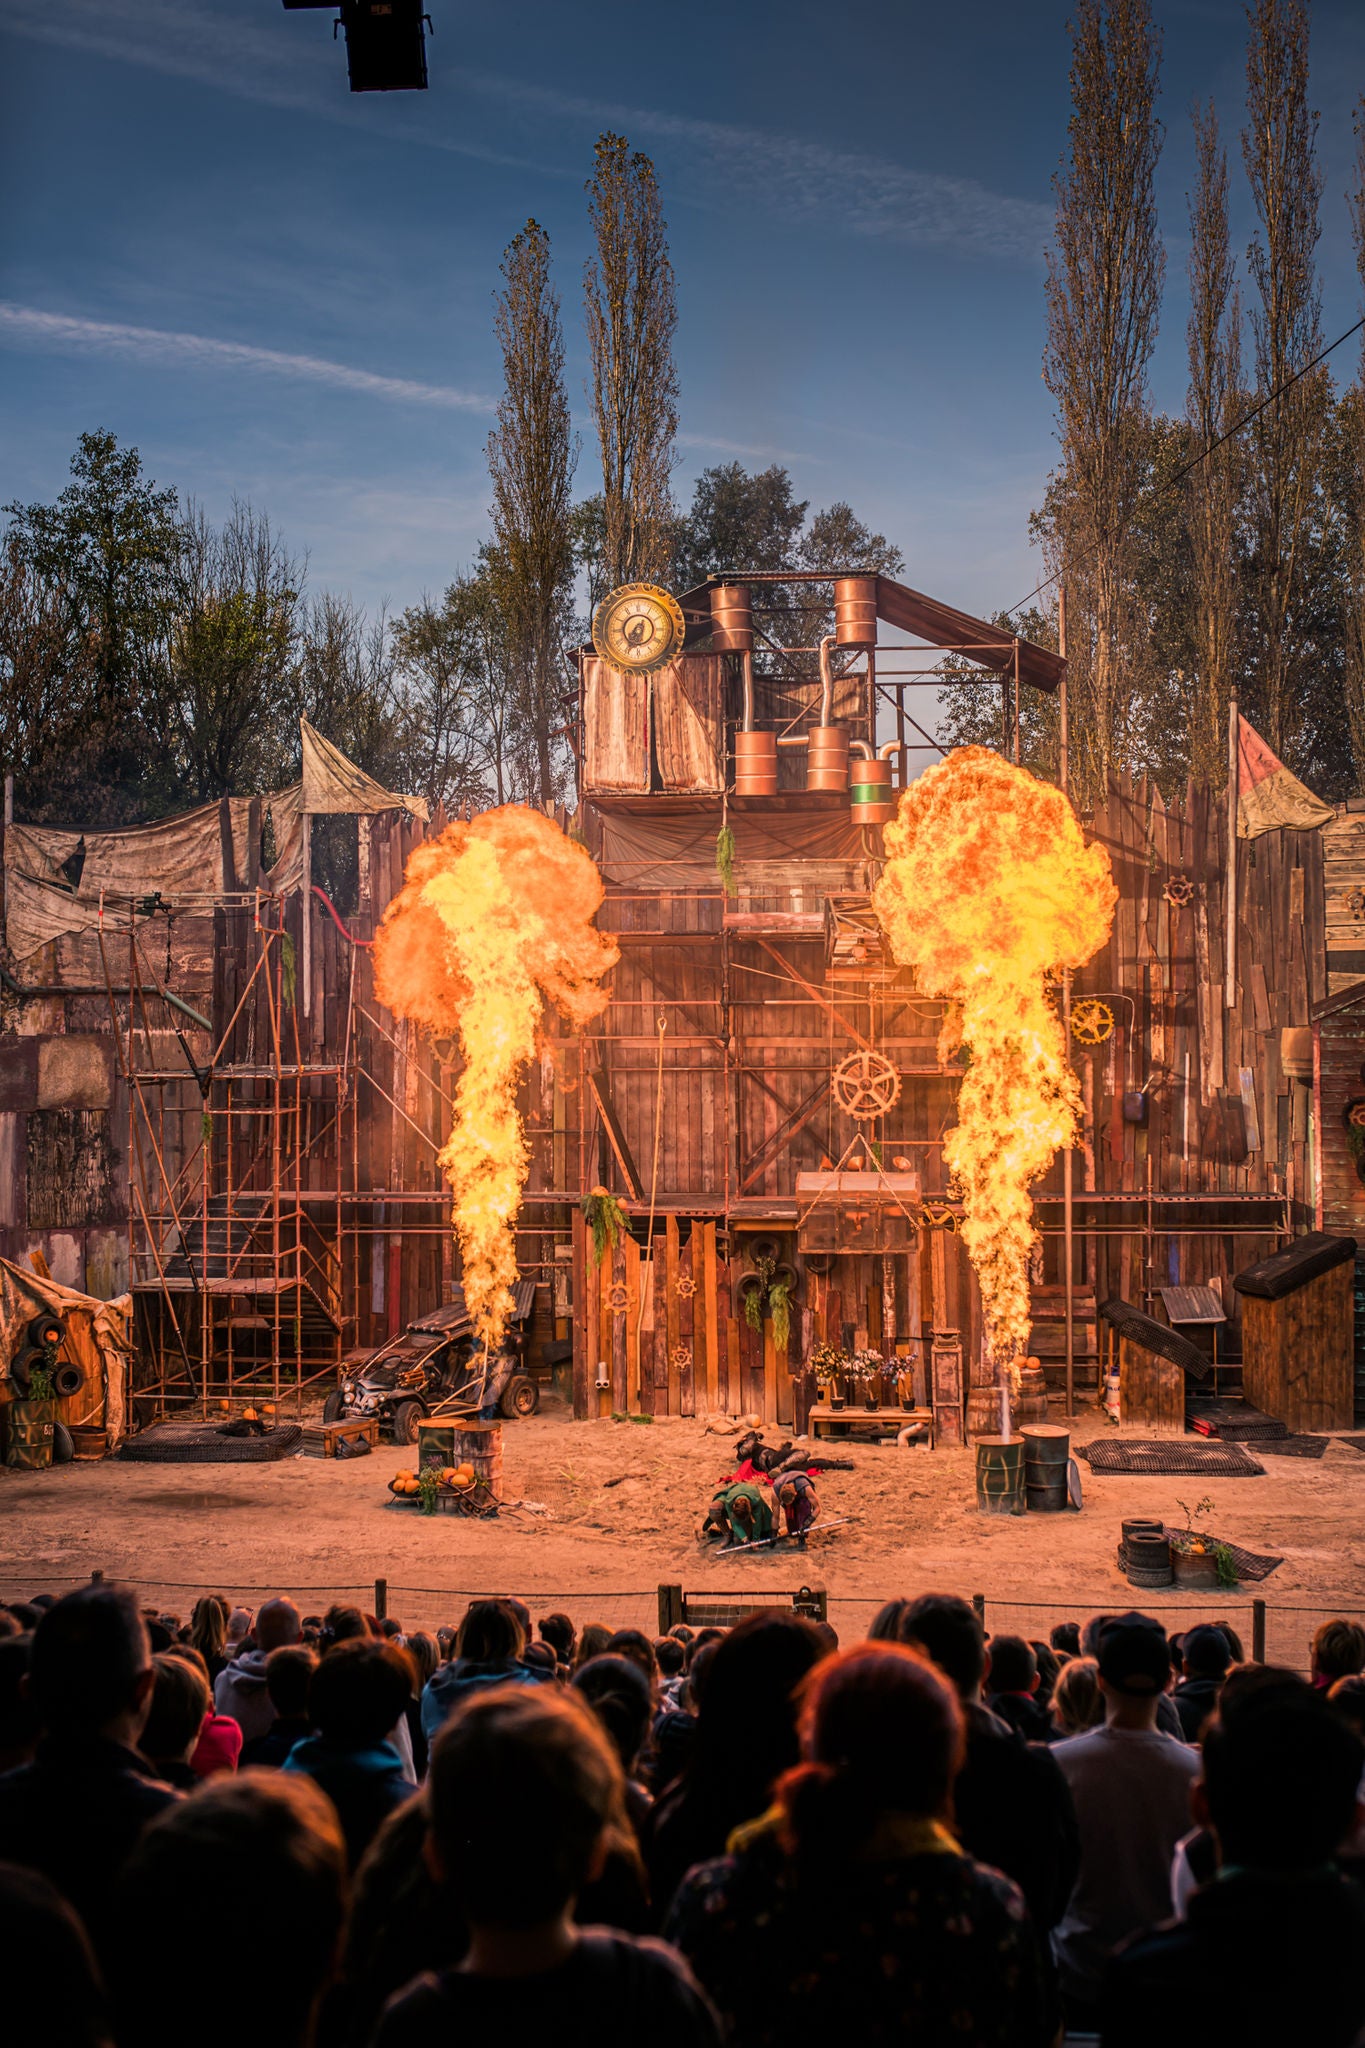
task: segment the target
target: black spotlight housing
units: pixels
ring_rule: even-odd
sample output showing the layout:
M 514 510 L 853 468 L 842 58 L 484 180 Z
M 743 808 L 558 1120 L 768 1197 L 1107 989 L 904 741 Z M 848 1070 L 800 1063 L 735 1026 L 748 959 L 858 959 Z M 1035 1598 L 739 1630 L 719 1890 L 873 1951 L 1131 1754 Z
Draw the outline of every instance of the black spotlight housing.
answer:
M 341 0 L 338 19 L 345 35 L 351 92 L 425 90 L 428 84 L 425 50 L 425 31 L 429 23 L 420 0 Z M 332 8 L 338 0 L 282 0 L 286 10 Z

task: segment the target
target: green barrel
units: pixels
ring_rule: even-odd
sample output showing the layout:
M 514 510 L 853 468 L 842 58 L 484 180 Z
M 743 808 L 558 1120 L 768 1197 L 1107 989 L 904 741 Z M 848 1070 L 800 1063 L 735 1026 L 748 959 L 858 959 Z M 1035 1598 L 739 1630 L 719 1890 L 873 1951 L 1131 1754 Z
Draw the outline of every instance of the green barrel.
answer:
M 978 1510 L 985 1513 L 1012 1515 L 1024 1513 L 1024 1443 L 1021 1437 L 977 1437 L 976 1444 L 976 1477 Z
M 54 1412 L 51 1402 L 12 1399 L 3 1409 L 5 1428 L 5 1464 L 11 1468 L 22 1470 L 45 1470 L 52 1465 L 54 1436 Z
M 1061 1512 L 1068 1507 L 1067 1475 L 1071 1432 L 1059 1426 L 1042 1423 L 1021 1426 L 1024 1449 L 1024 1471 L 1026 1506 L 1030 1512 Z

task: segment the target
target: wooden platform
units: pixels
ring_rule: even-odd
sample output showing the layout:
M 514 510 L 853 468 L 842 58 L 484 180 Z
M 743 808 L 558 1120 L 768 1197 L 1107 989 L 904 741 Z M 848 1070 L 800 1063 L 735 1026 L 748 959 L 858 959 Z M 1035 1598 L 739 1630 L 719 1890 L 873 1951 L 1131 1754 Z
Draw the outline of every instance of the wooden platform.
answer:
M 840 1410 L 833 1410 L 826 1401 L 811 1405 L 808 1416 L 808 1431 L 816 1439 L 823 1435 L 836 1437 L 847 1434 L 851 1424 L 860 1427 L 875 1426 L 889 1432 L 920 1423 L 932 1426 L 932 1411 L 927 1406 L 907 1409 L 898 1405 L 883 1404 L 875 1409 L 860 1405 L 849 1405 Z

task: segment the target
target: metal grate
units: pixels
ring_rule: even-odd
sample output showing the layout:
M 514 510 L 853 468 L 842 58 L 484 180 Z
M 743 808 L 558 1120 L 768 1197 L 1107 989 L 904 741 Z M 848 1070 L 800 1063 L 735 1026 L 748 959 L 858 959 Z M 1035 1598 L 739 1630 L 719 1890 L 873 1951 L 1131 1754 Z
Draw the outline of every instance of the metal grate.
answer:
M 1136 1474 L 1211 1477 L 1264 1476 L 1264 1468 L 1236 1444 L 1188 1443 L 1177 1440 L 1138 1440 L 1119 1442 L 1100 1440 L 1076 1448 L 1076 1456 L 1087 1459 L 1093 1473 Z

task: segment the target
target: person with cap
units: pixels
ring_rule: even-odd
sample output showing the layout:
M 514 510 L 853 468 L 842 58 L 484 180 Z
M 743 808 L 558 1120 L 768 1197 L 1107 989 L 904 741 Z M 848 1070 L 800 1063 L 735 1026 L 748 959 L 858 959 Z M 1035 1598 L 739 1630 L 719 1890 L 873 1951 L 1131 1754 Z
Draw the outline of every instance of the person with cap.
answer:
M 1080 1869 L 1065 1912 L 1052 1935 L 1069 2025 L 1083 2028 L 1095 2022 L 1106 1963 L 1120 1941 L 1170 1914 L 1170 1866 L 1175 1845 L 1190 1828 L 1191 1789 L 1201 1770 L 1198 1752 L 1157 1729 L 1157 1708 L 1171 1677 L 1171 1660 L 1165 1630 L 1151 1617 L 1133 1612 L 1110 1618 L 1098 1636 L 1098 1680 L 1106 1711 L 1105 1725 L 1054 1745 L 1051 1753 L 1071 1789 L 1080 1835 Z
M 1176 1686 L 1173 1696 L 1185 1741 L 1197 1743 L 1205 1723 L 1216 1708 L 1223 1683 L 1233 1660 L 1226 1637 L 1220 1627 L 1203 1623 L 1185 1633 L 1180 1642 L 1181 1682 Z

